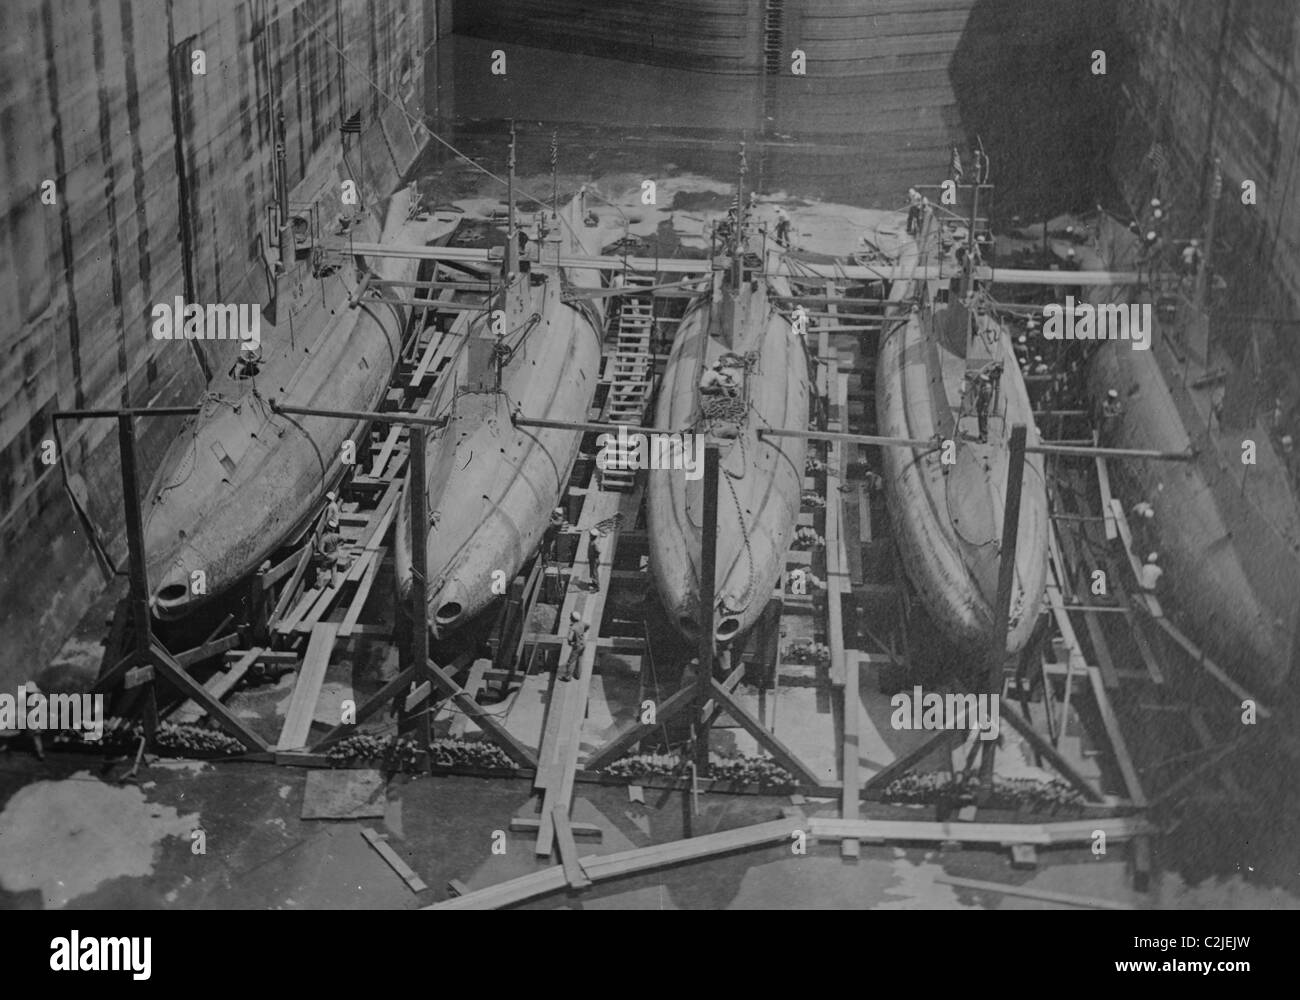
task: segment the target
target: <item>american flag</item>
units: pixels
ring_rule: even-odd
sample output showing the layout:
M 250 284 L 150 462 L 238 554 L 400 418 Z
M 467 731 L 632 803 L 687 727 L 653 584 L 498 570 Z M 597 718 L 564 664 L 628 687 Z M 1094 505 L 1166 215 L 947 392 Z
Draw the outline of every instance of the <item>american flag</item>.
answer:
M 959 183 L 963 180 L 964 174 L 961 159 L 957 145 L 953 144 L 951 150 L 951 158 L 950 169 L 953 179 Z
M 345 134 L 361 134 L 361 113 L 359 109 L 347 118 L 341 121 L 340 131 Z

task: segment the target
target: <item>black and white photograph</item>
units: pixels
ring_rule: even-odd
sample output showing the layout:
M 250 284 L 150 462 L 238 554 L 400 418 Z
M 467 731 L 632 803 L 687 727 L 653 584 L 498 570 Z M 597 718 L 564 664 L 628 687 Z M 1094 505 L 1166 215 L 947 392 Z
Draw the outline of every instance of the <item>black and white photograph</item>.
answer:
M 125 938 L 43 918 L 34 968 L 148 979 L 164 911 L 591 910 L 1152 911 L 1091 955 L 1098 976 L 1185 973 L 1225 985 L 1252 972 L 1251 931 L 1231 915 L 1190 922 L 1172 912 L 1300 909 L 1300 5 L 1276 0 L 4 0 L 0 19 L 0 910 L 137 912 Z M 1061 940 L 1050 919 L 985 918 L 986 950 Z

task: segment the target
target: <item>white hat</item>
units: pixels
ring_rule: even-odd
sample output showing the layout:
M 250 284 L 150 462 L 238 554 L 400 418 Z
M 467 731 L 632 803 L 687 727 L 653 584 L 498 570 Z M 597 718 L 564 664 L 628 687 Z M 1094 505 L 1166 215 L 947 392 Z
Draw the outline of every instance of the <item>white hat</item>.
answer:
M 1153 230 L 1149 230 L 1146 235 L 1146 239 L 1151 240 L 1155 240 L 1157 237 L 1157 233 Z
M 594 537 L 598 537 L 602 534 L 598 527 L 594 527 L 590 529 L 590 535 Z
M 1147 559 L 1147 563 L 1156 563 L 1158 560 L 1158 553 L 1153 552 L 1148 555 Z
M 564 514 L 564 508 L 558 506 L 554 508 L 553 513 L 560 514 Z
M 1034 361 L 1037 362 L 1042 362 L 1042 359 L 1043 360 L 1041 355 L 1035 355 L 1034 357 Z
M 1108 398 L 1117 399 L 1119 394 L 1117 390 L 1112 388 L 1107 393 Z
M 330 490 L 326 495 L 327 500 L 332 502 L 337 500 L 337 492 Z
M 1027 339 L 1026 335 L 1022 334 L 1018 337 L 1017 343 L 1022 344 L 1027 343 Z
M 577 622 L 581 620 L 581 613 L 575 610 L 571 612 L 570 617 L 570 621 Z

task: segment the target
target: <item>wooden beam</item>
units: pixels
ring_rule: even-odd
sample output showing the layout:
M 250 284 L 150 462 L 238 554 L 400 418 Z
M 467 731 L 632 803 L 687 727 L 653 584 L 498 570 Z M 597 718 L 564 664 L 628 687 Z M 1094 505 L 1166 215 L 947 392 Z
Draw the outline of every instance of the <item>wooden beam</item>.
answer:
M 1094 667 L 1088 667 L 1088 674 L 1095 700 L 1111 745 L 1112 751 L 1128 791 L 1128 796 L 1135 806 L 1143 809 L 1147 804 L 1147 800 L 1136 768 L 1131 757 L 1118 720 L 1111 705 L 1104 681 L 1098 669 Z
M 1048 891 L 1028 886 L 1018 886 L 956 877 L 941 873 L 934 877 L 934 882 L 977 891 L 992 892 L 1089 909 L 1130 910 L 1137 908 L 1131 904 L 1102 899 Z
M 851 652 L 845 659 L 844 670 L 845 681 L 842 689 L 843 707 L 843 746 L 841 816 L 847 819 L 857 819 L 859 815 L 860 798 L 859 779 L 859 738 L 861 706 L 858 678 L 858 659 L 856 653 Z M 842 857 L 859 857 L 859 842 L 851 837 L 841 842 Z
M 363 836 L 370 845 L 380 856 L 406 883 L 411 890 L 416 893 L 425 891 L 428 887 L 412 869 L 396 853 L 377 832 L 367 827 L 362 827 L 361 832 Z
M 940 730 L 931 735 L 921 744 L 903 756 L 898 758 L 868 779 L 864 787 L 864 791 L 881 791 L 898 776 L 908 771 L 923 760 L 941 749 L 947 751 L 954 742 L 960 743 L 964 734 L 953 730 Z
M 495 716 L 485 710 L 446 673 L 430 659 L 427 663 L 436 685 L 453 698 L 461 709 L 471 715 L 475 723 L 514 760 L 523 767 L 533 769 L 538 767 L 537 757 L 498 721 Z
M 320 623 L 314 627 L 304 655 L 276 749 L 284 751 L 306 747 L 315 709 L 332 653 L 338 627 L 336 623 Z
M 711 680 L 711 688 L 716 701 L 789 772 L 798 784 L 812 786 L 821 784 L 820 779 L 799 759 L 797 755 L 764 726 L 748 709 L 716 680 Z
M 567 814 L 567 806 L 556 803 L 551 812 L 555 833 L 555 837 L 567 883 L 571 889 L 581 889 L 591 885 L 591 880 L 584 871 L 577 854 L 577 849 L 572 830 L 570 829 Z
M 1093 801 L 1103 801 L 1104 795 L 1085 778 L 1034 728 L 1030 722 L 1022 717 L 1016 709 L 1004 701 L 1001 706 L 1002 717 L 1007 721 L 1039 751 L 1064 778 L 1087 798 Z
M 798 820 L 783 819 L 774 821 L 612 854 L 581 857 L 580 863 L 589 879 L 598 881 L 679 864 L 790 839 L 798 824 Z M 555 867 L 472 892 L 426 907 L 433 910 L 492 909 L 510 905 L 565 888 L 568 884 L 562 866 Z
M 634 719 L 631 725 L 622 730 L 612 739 L 590 756 L 584 765 L 587 770 L 599 770 L 606 764 L 621 757 L 626 751 L 641 740 L 652 734 L 671 719 L 693 704 L 696 692 L 690 687 L 684 687 L 672 695 L 656 708 L 656 722 L 652 724 L 642 724 Z
M 185 671 L 177 665 L 166 649 L 154 642 L 144 657 L 154 665 L 175 685 L 185 694 L 205 708 L 215 721 L 242 742 L 246 747 L 256 752 L 265 752 L 269 749 L 265 741 Z M 128 665 L 133 661 L 129 659 L 124 662 Z

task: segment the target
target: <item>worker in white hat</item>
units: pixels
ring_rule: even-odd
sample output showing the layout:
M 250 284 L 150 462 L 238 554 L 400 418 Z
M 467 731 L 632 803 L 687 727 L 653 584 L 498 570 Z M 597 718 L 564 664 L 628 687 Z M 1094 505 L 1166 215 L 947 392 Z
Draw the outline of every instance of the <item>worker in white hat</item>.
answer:
M 1158 564 L 1158 554 L 1153 552 L 1148 555 L 1146 562 L 1142 566 L 1139 573 L 1139 583 L 1142 589 L 1149 593 L 1154 593 L 1164 570 Z
M 326 529 L 332 531 L 339 531 L 341 509 L 338 500 L 338 494 L 332 490 L 326 493 L 327 506 L 326 509 Z
M 569 657 L 559 680 L 566 681 L 579 676 L 581 656 L 585 648 L 586 635 L 590 627 L 589 623 L 583 621 L 580 613 L 576 610 L 571 612 L 569 620 L 570 624 L 567 640 L 570 650 Z

